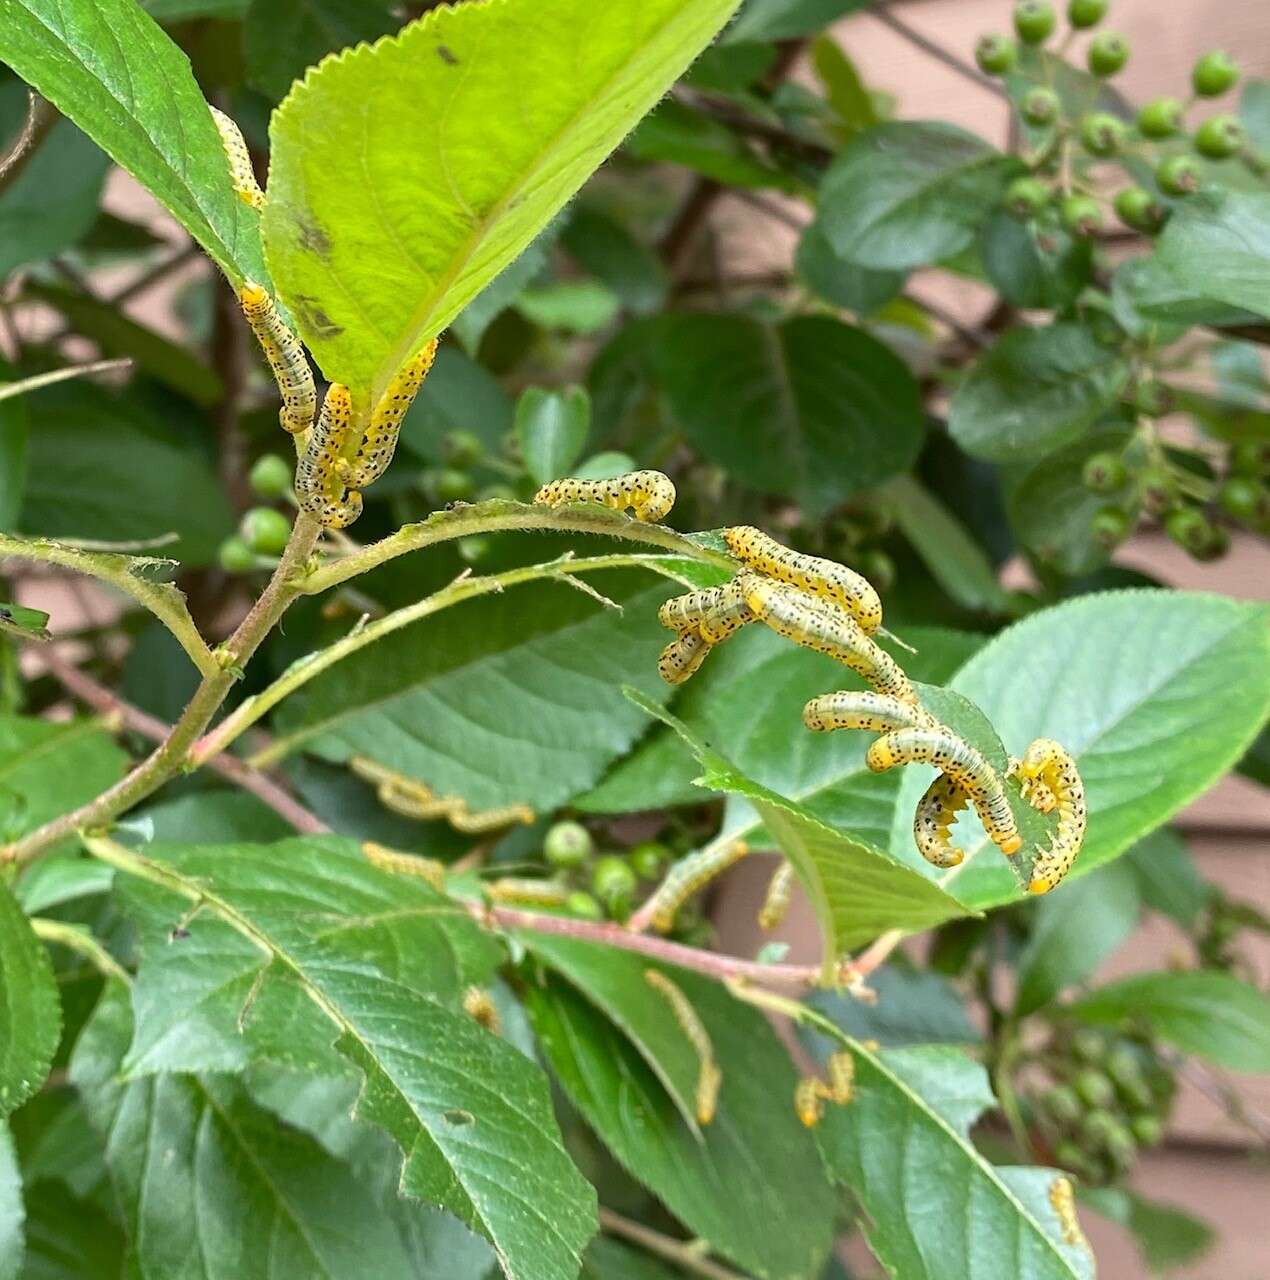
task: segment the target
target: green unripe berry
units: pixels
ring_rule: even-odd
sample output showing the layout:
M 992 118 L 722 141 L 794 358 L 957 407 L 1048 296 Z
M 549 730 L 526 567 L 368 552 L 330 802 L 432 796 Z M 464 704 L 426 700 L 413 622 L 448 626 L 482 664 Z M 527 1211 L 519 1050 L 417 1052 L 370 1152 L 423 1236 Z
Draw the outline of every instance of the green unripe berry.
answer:
M 1097 112 L 1084 117 L 1081 122 L 1080 133 L 1082 144 L 1090 154 L 1101 157 L 1116 155 L 1123 145 L 1126 129 L 1122 121 L 1109 113 Z
M 1157 516 L 1165 513 L 1175 506 L 1177 498 L 1177 487 L 1175 478 L 1166 467 L 1154 466 L 1145 469 L 1140 476 L 1140 488 L 1143 504 L 1150 513 Z
M 454 430 L 447 434 L 443 443 L 443 454 L 449 465 L 461 469 L 470 467 L 483 457 L 486 448 L 482 441 L 475 433 L 464 430 Z
M 1125 225 L 1135 230 L 1150 233 L 1157 231 L 1164 223 L 1167 213 L 1163 205 L 1147 190 L 1139 186 L 1130 186 L 1118 192 L 1114 200 L 1115 213 Z
M 1130 521 L 1128 515 L 1118 507 L 1106 507 L 1095 513 L 1091 523 L 1091 533 L 1095 540 L 1110 550 L 1123 542 L 1130 532 Z
M 1195 560 L 1203 563 L 1214 561 L 1226 555 L 1230 548 L 1230 536 L 1227 530 L 1219 526 L 1210 526 L 1210 537 L 1206 544 L 1192 551 L 1192 555 Z
M 1005 192 L 1005 206 L 1012 215 L 1022 220 L 1032 218 L 1042 211 L 1050 200 L 1050 190 L 1044 183 L 1033 177 L 1024 176 L 1013 181 Z
M 1101 1105 L 1087 1112 L 1080 1124 L 1080 1136 L 1087 1152 L 1104 1149 L 1110 1137 L 1119 1127 L 1115 1117 Z M 1105 1078 L 1100 1077 L 1105 1084 Z
M 1182 105 L 1177 99 L 1170 97 L 1162 97 L 1153 100 L 1142 107 L 1137 116 L 1137 127 L 1144 137 L 1155 139 L 1163 139 L 1175 135 L 1181 128 L 1184 109 Z
M 436 472 L 431 478 L 431 488 L 438 501 L 449 503 L 469 500 L 474 491 L 474 484 L 470 474 L 454 468 L 446 468 Z
M 976 61 L 981 70 L 990 75 L 1004 75 L 1014 68 L 1017 60 L 1017 47 L 1010 37 L 998 34 L 987 34 L 980 38 L 975 49 Z
M 239 534 L 252 551 L 259 555 L 279 555 L 286 547 L 291 531 L 291 522 L 280 512 L 272 508 L 260 507 L 247 511 L 240 522 Z
M 1074 1126 L 1080 1119 L 1084 1109 L 1074 1091 L 1067 1086 L 1057 1085 L 1046 1091 L 1040 1099 L 1045 1110 L 1052 1119 L 1064 1127 Z
M 1040 86 L 1029 91 L 1022 100 L 1020 110 L 1023 117 L 1029 124 L 1039 127 L 1051 124 L 1059 117 L 1061 104 L 1057 94 L 1052 90 Z
M 1130 1121 L 1130 1130 L 1137 1144 L 1143 1147 L 1152 1147 L 1157 1145 L 1162 1141 L 1164 1133 L 1163 1125 L 1159 1118 L 1151 1114 L 1144 1113 L 1133 1116 Z
M 1165 532 L 1170 539 L 1192 554 L 1202 554 L 1208 547 L 1214 538 L 1214 529 L 1211 523 L 1201 511 L 1193 507 L 1181 507 L 1168 515 L 1165 521 Z
M 1109 6 L 1108 0 L 1069 0 L 1067 12 L 1069 24 L 1076 29 L 1086 29 L 1097 25 L 1105 16 Z
M 1233 445 L 1230 454 L 1230 466 L 1232 471 L 1241 475 L 1258 476 L 1270 475 L 1270 441 L 1242 440 Z
M 604 919 L 604 910 L 592 895 L 582 891 L 574 891 L 568 895 L 564 905 L 567 912 L 572 916 L 597 921 Z
M 256 567 L 256 554 L 243 538 L 235 535 L 224 540 L 218 550 L 219 563 L 226 573 L 238 575 L 249 572 Z
M 1137 1159 L 1137 1146 L 1131 1133 L 1125 1126 L 1118 1124 L 1107 1132 L 1104 1143 L 1108 1155 L 1117 1172 L 1123 1174 L 1131 1168 Z
M 1219 503 L 1228 514 L 1243 523 L 1261 525 L 1270 520 L 1270 492 L 1264 484 L 1248 476 L 1232 475 L 1223 484 L 1219 492 Z
M 1199 154 L 1211 159 L 1225 159 L 1237 154 L 1243 147 L 1245 140 L 1245 132 L 1238 118 L 1228 113 L 1207 119 L 1199 127 L 1194 138 L 1194 145 Z
M 894 585 L 897 574 L 895 562 L 886 552 L 879 550 L 871 550 L 860 557 L 859 566 L 862 573 L 878 591 L 885 593 Z
M 1086 1156 L 1076 1143 L 1069 1141 L 1059 1143 L 1055 1150 L 1055 1159 L 1060 1166 L 1076 1174 L 1084 1180 L 1092 1183 L 1098 1180 L 1098 1169 Z
M 592 869 L 591 887 L 594 894 L 612 914 L 615 905 L 629 902 L 633 896 L 637 886 L 636 874 L 624 859 L 616 855 L 609 854 L 597 859 Z
M 257 496 L 269 500 L 275 500 L 282 497 L 291 490 L 293 477 L 292 467 L 280 455 L 268 454 L 258 459 L 251 469 L 248 479 L 251 489 Z
M 1088 195 L 1075 194 L 1064 197 L 1061 207 L 1061 217 L 1064 227 L 1073 235 L 1088 236 L 1097 232 L 1101 226 L 1103 221 L 1101 208 L 1096 199 Z
M 669 860 L 670 852 L 667 846 L 658 841 L 649 840 L 639 843 L 630 850 L 628 857 L 630 864 L 641 880 L 652 881 L 659 879 L 663 873 Z
M 1072 1036 L 1071 1049 L 1074 1057 L 1087 1063 L 1094 1064 L 1100 1063 L 1106 1055 L 1106 1041 L 1100 1032 L 1092 1028 L 1083 1027 L 1077 1029 Z
M 1168 157 L 1160 163 L 1155 172 L 1156 181 L 1163 192 L 1174 197 L 1181 197 L 1192 193 L 1199 188 L 1202 176 L 1199 165 L 1193 157 L 1183 154 Z
M 546 834 L 543 847 L 545 857 L 552 865 L 561 868 L 570 868 L 579 866 L 589 858 L 594 848 L 592 837 L 585 827 L 574 821 L 562 821 L 552 825 Z
M 1031 45 L 1042 44 L 1054 30 L 1056 23 L 1055 11 L 1049 0 L 1019 0 L 1015 7 L 1013 17 L 1015 30 L 1022 41 Z
M 1110 452 L 1102 452 L 1091 456 L 1085 463 L 1082 474 L 1084 485 L 1093 492 L 1101 494 L 1110 494 L 1122 489 L 1127 480 L 1127 470 L 1119 456 Z
M 1111 1081 L 1101 1072 L 1092 1068 L 1087 1068 L 1077 1073 L 1073 1081 L 1073 1086 L 1078 1096 L 1092 1109 L 1108 1108 L 1114 1101 L 1114 1091 Z
M 1215 97 L 1223 94 L 1233 87 L 1239 77 L 1238 67 L 1228 55 L 1221 51 L 1213 51 L 1200 58 L 1195 64 L 1192 71 L 1192 83 L 1195 93 L 1203 97 Z
M 1113 32 L 1104 32 L 1094 37 L 1087 51 L 1087 64 L 1090 72 L 1099 77 L 1110 77 L 1120 71 L 1127 63 L 1130 51 L 1128 42 L 1124 36 Z

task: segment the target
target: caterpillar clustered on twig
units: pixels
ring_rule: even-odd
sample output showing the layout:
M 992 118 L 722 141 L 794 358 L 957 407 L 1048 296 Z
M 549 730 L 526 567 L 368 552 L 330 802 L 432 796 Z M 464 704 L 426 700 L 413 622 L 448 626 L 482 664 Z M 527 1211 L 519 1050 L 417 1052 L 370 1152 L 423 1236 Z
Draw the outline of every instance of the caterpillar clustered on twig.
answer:
M 795 1088 L 794 1101 L 796 1112 L 801 1122 L 808 1128 L 816 1126 L 823 1116 L 823 1105 L 827 1100 L 841 1106 L 850 1103 L 854 1097 L 854 1060 L 850 1052 L 843 1050 L 831 1054 L 826 1065 L 828 1083 L 816 1076 L 807 1077 L 800 1080 Z
M 695 1111 L 698 1122 L 703 1125 L 709 1125 L 715 1116 L 722 1075 L 715 1058 L 712 1041 L 698 1013 L 680 987 L 659 970 L 650 968 L 644 974 L 645 980 L 667 1000 L 681 1029 L 696 1053 L 698 1060 L 698 1074 L 695 1098 Z
M 314 379 L 300 341 L 283 321 L 267 291 L 257 283 L 247 280 L 239 291 L 239 302 L 244 316 L 264 354 L 282 398 L 279 419 L 284 429 L 294 435 L 308 430 L 313 424 L 317 401 Z
M 569 899 L 570 891 L 565 885 L 549 880 L 524 877 L 503 877 L 482 886 L 487 897 L 493 903 L 546 907 L 561 907 Z
M 534 495 L 533 502 L 538 505 L 555 506 L 573 503 L 595 502 L 622 512 L 629 509 L 635 519 L 652 523 L 662 521 L 672 508 L 676 497 L 675 487 L 668 477 L 656 470 L 638 470 L 605 480 L 587 480 L 575 478 L 562 478 L 543 485 Z
M 377 797 L 384 807 L 402 816 L 419 820 L 445 818 L 455 830 L 468 834 L 480 834 L 518 822 L 529 825 L 535 818 L 534 811 L 526 805 L 514 804 L 476 812 L 469 811 L 466 801 L 460 796 L 439 797 L 424 783 L 396 772 L 367 757 L 353 756 L 348 763 L 353 774 L 377 786 Z

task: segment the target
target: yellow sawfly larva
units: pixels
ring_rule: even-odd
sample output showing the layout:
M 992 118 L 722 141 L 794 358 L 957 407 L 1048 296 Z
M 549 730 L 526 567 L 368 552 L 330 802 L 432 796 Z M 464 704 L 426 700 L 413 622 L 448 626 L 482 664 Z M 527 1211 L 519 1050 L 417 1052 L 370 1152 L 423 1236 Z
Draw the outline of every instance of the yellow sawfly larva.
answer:
M 913 833 L 916 847 L 926 861 L 939 868 L 948 868 L 960 865 L 965 855 L 951 843 L 951 827 L 960 811 L 966 807 L 968 798 L 963 788 L 946 774 L 940 773 L 935 779 L 919 801 L 914 814 Z
M 341 459 L 337 466 L 337 473 L 350 488 L 359 490 L 369 486 L 383 475 L 393 458 L 403 420 L 434 361 L 439 341 L 434 338 L 400 368 L 394 376 L 372 412 L 369 424 L 351 462 Z
M 362 496 L 357 490 L 347 489 L 335 475 L 335 468 L 351 430 L 353 417 L 351 396 L 346 386 L 334 382 L 327 389 L 319 416 L 296 467 L 295 488 L 299 505 L 325 528 L 342 529 L 353 523 L 362 512 Z
M 398 773 L 366 757 L 354 756 L 349 761 L 350 770 L 357 776 L 377 786 L 377 799 L 386 808 L 402 816 L 421 821 L 445 818 L 454 829 L 465 834 L 480 834 L 518 822 L 528 824 L 534 822 L 535 812 L 521 803 L 472 812 L 463 798 L 458 796 L 438 797 L 426 783 Z
M 570 891 L 567 886 L 547 880 L 515 877 L 504 877 L 484 885 L 484 891 L 490 901 L 501 904 L 516 904 L 532 906 L 553 907 L 563 906 L 569 897 Z
M 839 1105 L 846 1105 L 854 1099 L 854 1060 L 850 1052 L 843 1050 L 832 1053 L 827 1062 L 828 1083 L 815 1076 L 806 1077 L 799 1081 L 795 1090 L 795 1109 L 801 1122 L 808 1128 L 815 1127 L 823 1116 L 823 1102 L 829 1101 Z
M 246 281 L 238 292 L 241 309 L 266 358 L 282 398 L 279 419 L 283 428 L 293 435 L 309 429 L 313 424 L 317 402 L 314 379 L 300 341 L 283 322 L 266 290 L 256 282 Z
M 234 120 L 214 106 L 209 106 L 210 111 L 219 133 L 228 161 L 232 187 L 242 202 L 257 210 L 263 206 L 264 194 L 257 182 L 246 142 L 239 128 Z
M 647 911 L 654 928 L 664 933 L 672 929 L 678 909 L 699 889 L 749 852 L 749 847 L 743 840 L 729 840 L 713 848 L 709 848 L 687 856 L 676 863 L 642 909 L 641 914 Z
M 883 694 L 863 691 L 839 691 L 814 697 L 805 704 L 802 722 L 812 731 L 826 732 L 842 729 L 855 729 L 883 732 L 906 728 L 931 727 L 936 721 L 921 707 Z
M 469 985 L 464 992 L 462 1004 L 465 1013 L 480 1025 L 495 1035 L 501 1034 L 501 1019 L 491 995 L 487 990 L 475 985 Z
M 882 622 L 882 607 L 876 589 L 861 575 L 834 561 L 793 551 L 752 526 L 738 526 L 723 530 L 723 539 L 734 556 L 752 569 L 839 605 L 851 613 L 862 630 L 869 636 L 879 629 Z
M 784 920 L 790 904 L 795 873 L 791 862 L 783 860 L 772 875 L 766 892 L 765 899 L 758 916 L 758 925 L 764 930 L 770 930 L 779 926 Z
M 709 1034 L 696 1010 L 680 987 L 659 970 L 649 968 L 644 973 L 646 981 L 667 1000 L 681 1029 L 696 1053 L 699 1065 L 695 1102 L 695 1109 L 698 1122 L 703 1125 L 710 1125 L 715 1115 L 719 1090 L 722 1080 Z
M 1048 1197 L 1058 1219 L 1064 1240 L 1067 1244 L 1086 1249 L 1090 1247 L 1080 1225 L 1076 1209 L 1073 1185 L 1066 1176 L 1056 1176 L 1049 1186 Z
M 874 741 L 866 754 L 866 764 L 873 772 L 882 772 L 898 765 L 917 763 L 931 764 L 949 776 L 963 788 L 974 805 L 989 836 L 1007 856 L 1017 853 L 1022 842 L 1002 781 L 993 768 L 979 752 L 942 725 L 928 728 L 897 730 Z
M 439 891 L 444 889 L 446 865 L 435 859 L 394 850 L 372 841 L 362 842 L 361 850 L 367 861 L 379 869 L 395 874 L 420 878 Z
M 671 641 L 662 651 L 658 660 L 658 673 L 666 683 L 674 685 L 686 682 L 702 665 L 709 653 L 712 646 L 706 642 L 696 632 L 684 632 Z
M 564 478 L 543 485 L 532 498 L 535 504 L 553 506 L 570 503 L 595 502 L 620 511 L 630 510 L 635 519 L 646 522 L 659 522 L 672 510 L 676 495 L 674 483 L 659 471 L 644 469 L 603 480 Z
M 681 633 L 694 631 L 711 644 L 720 644 L 745 625 L 754 620 L 754 615 L 747 604 L 740 584 L 733 580 L 720 586 L 692 592 L 668 600 L 659 609 L 658 618 L 661 625 Z
M 451 807 L 446 816 L 451 826 L 457 831 L 464 834 L 481 834 L 517 823 L 527 825 L 535 820 L 534 810 L 524 804 L 512 804 L 474 812 L 470 811 L 460 797 L 450 797 L 449 802 Z
M 1029 746 L 1023 758 L 1013 769 L 1026 789 L 1032 793 L 1033 804 L 1038 789 L 1047 790 L 1054 798 L 1058 812 L 1058 822 L 1048 849 L 1042 852 L 1033 865 L 1028 889 L 1031 894 L 1043 894 L 1057 886 L 1068 873 L 1082 847 L 1087 825 L 1087 807 L 1083 783 L 1074 759 L 1059 742 L 1051 739 L 1036 739 Z
M 908 678 L 893 658 L 866 634 L 852 616 L 838 604 L 809 595 L 800 588 L 750 572 L 743 572 L 738 577 L 747 605 L 760 619 L 779 634 L 800 645 L 834 658 L 854 670 L 877 691 L 905 703 L 918 704 L 917 696 Z

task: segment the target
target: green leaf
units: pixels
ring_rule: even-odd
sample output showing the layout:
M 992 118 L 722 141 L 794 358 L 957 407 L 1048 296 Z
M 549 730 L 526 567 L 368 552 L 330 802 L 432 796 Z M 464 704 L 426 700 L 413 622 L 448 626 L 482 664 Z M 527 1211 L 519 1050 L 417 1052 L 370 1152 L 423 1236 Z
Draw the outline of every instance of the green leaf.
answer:
M 0 533 L 14 528 L 18 521 L 25 491 L 29 434 L 27 408 L 20 398 L 0 400 Z M 0 363 L 0 373 L 7 375 L 12 370 Z
M 12 635 L 20 639 L 46 641 L 52 638 L 47 626 L 49 619 L 48 613 L 7 602 L 0 602 L 0 633 Z
M 163 862 L 140 857 L 108 842 L 92 841 L 93 852 L 116 867 L 168 891 L 173 923 L 191 902 L 202 908 L 185 926 L 195 945 L 208 925 L 230 924 L 257 949 L 257 969 L 264 974 L 248 1023 L 249 1034 L 279 1035 L 276 1020 L 259 1011 L 281 992 L 305 998 L 286 1002 L 296 1011 L 310 1003 L 333 1025 L 336 1048 L 366 1076 L 358 1114 L 388 1132 L 404 1154 L 401 1191 L 446 1209 L 489 1238 L 509 1280 L 574 1280 L 583 1247 L 595 1229 L 595 1197 L 564 1153 L 544 1079 L 531 1060 L 463 1015 L 409 985 L 410 977 L 436 957 L 400 952 L 374 911 L 368 921 L 347 889 L 361 883 L 375 896 L 410 894 L 421 886 L 368 866 L 349 841 L 292 841 L 287 857 L 250 855 L 250 849 L 169 849 Z M 150 964 L 165 965 L 176 946 L 151 954 Z M 303 857 L 316 869 L 310 877 L 297 874 Z
M 1114 406 L 1129 377 L 1128 365 L 1120 355 L 1099 343 L 1088 330 L 1074 323 L 1061 323 L 1042 328 L 1013 330 L 977 361 L 951 399 L 948 429 L 961 448 L 973 456 L 999 462 L 1033 457 L 1050 452 L 1076 439 Z
M 1154 1036 L 1186 1052 L 1238 1071 L 1270 1072 L 1270 997 L 1226 972 L 1206 971 L 1144 973 L 1103 986 L 1066 1008 L 1069 1013 L 1086 1021 L 1103 1024 L 1130 1024 L 1146 1026 Z
M 52 969 L 46 952 L 8 888 L 0 884 L 0 1118 L 8 1115 L 36 1092 L 45 1081 L 59 1042 L 62 1024 L 60 1003 Z
M 454 346 L 448 343 L 442 346 L 420 392 L 403 425 L 401 440 L 406 447 L 431 460 L 442 461 L 444 436 L 452 430 L 470 430 L 491 449 L 501 449 L 505 437 L 514 427 L 514 407 L 512 401 L 489 372 Z
M 1066 1243 L 1045 1191 L 1057 1175 L 1052 1170 L 995 1168 L 981 1156 L 969 1139 L 969 1126 L 995 1103 L 985 1069 L 958 1050 L 933 1047 L 869 1051 L 825 1019 L 810 1013 L 803 1024 L 819 1032 L 819 1051 L 847 1047 L 854 1061 L 856 1097 L 846 1107 L 829 1104 L 816 1133 L 830 1172 L 849 1188 L 862 1207 L 861 1225 L 871 1250 L 891 1274 L 910 1280 L 968 1280 L 972 1277 L 1008 1274 L 1035 1280 L 1093 1280 L 1093 1259 L 1086 1250 Z
M 185 56 L 134 0 L 0 0 L 0 59 L 48 99 L 159 200 L 237 286 L 245 278 L 268 280 L 258 245 L 257 216 L 233 192 L 221 139 Z
M 833 992 L 816 992 L 808 1003 L 856 1040 L 874 1040 L 886 1048 L 939 1044 L 979 1044 L 983 1037 L 968 1018 L 964 999 L 947 979 L 936 973 L 905 968 L 889 963 L 868 976 L 868 985 L 878 994 L 876 1003 L 868 1004 L 853 997 Z
M 396 28 L 386 4 L 376 0 L 252 0 L 245 17 L 242 32 L 247 82 L 274 102 L 280 101 L 306 68 L 319 62 L 325 54 L 364 41 L 372 41 Z
M 1184 839 L 1174 829 L 1162 828 L 1143 838 L 1124 855 L 1123 864 L 1131 870 L 1136 878 L 1139 895 L 1144 906 L 1168 916 L 1189 931 L 1213 894 L 1212 887 L 1203 879 Z
M 795 269 L 800 279 L 820 297 L 836 306 L 845 308 L 860 316 L 867 316 L 897 295 L 904 286 L 904 272 L 877 271 L 842 258 L 836 253 L 825 234 L 819 220 L 808 225 L 799 241 L 795 257 Z
M 538 387 L 528 387 L 521 395 L 517 403 L 515 425 L 526 469 L 533 480 L 540 485 L 567 474 L 582 452 L 590 426 L 591 412 L 590 399 L 584 387 L 572 385 L 560 391 L 551 391 Z
M 1052 1001 L 1063 989 L 1084 981 L 1136 928 L 1140 908 L 1136 874 L 1123 860 L 1075 883 L 1062 894 L 1050 894 L 1037 904 L 1031 935 L 1017 963 L 1018 986 L 1015 1013 L 1024 1017 Z
M 645 244 L 638 240 L 621 224 L 597 208 L 582 203 L 574 208 L 562 236 L 563 245 L 577 264 L 607 285 L 630 311 L 641 315 L 656 311 L 664 304 L 669 282 L 662 262 Z
M 849 145 L 832 164 L 821 185 L 818 219 L 826 237 L 839 256 L 873 269 L 904 271 L 948 258 L 971 245 L 1019 162 L 998 152 L 976 136 L 956 126 L 937 122 L 890 122 L 870 129 Z
M 1078 877 L 1115 858 L 1213 784 L 1238 759 L 1270 711 L 1270 637 L 1265 609 L 1221 597 L 1161 590 L 1129 590 L 1088 595 L 1032 615 L 998 635 L 953 678 L 952 688 L 968 697 L 987 716 L 1011 754 L 1020 755 L 1034 737 L 1055 737 L 1076 757 L 1085 785 L 1089 813 L 1088 834 L 1072 873 Z M 1015 872 L 977 831 L 963 863 L 943 878 L 970 907 L 981 909 L 1023 897 Z M 911 849 L 908 820 L 925 785 L 925 771 L 910 767 L 900 785 L 895 822 L 905 850 Z
M 115 877 L 112 869 L 79 854 L 67 852 L 47 855 L 27 867 L 15 887 L 15 896 L 28 916 L 46 912 L 50 907 L 85 897 L 98 895 L 108 891 Z
M 580 1280 L 681 1280 L 682 1273 L 672 1265 L 660 1262 L 649 1255 L 606 1237 L 597 1237 L 589 1247 L 584 1258 Z
M 739 1005 L 714 982 L 686 971 L 649 965 L 646 959 L 613 955 L 612 963 L 642 970 L 654 966 L 669 974 L 691 1001 L 709 1033 L 722 1074 L 717 1114 L 697 1138 L 639 1050 L 585 993 L 554 977 L 528 987 L 526 1004 L 542 1050 L 569 1099 L 621 1163 L 697 1236 L 762 1280 L 813 1280 L 831 1245 L 835 1204 L 811 1141 L 792 1113 L 795 1072 L 787 1054 L 762 1016 Z M 668 1005 L 650 989 L 644 1000 L 674 1025 Z
M 597 280 L 562 281 L 521 290 L 512 305 L 524 319 L 540 328 L 556 330 L 575 335 L 589 335 L 599 332 L 611 323 L 620 309 L 619 299 L 607 286 Z
M 598 11 L 585 0 L 507 0 L 498 6 L 468 5 L 436 8 L 394 37 L 329 60 L 294 89 L 272 120 L 271 180 L 263 220 L 271 265 L 301 333 L 327 377 L 349 384 L 360 398 L 377 396 L 406 356 L 447 325 L 480 290 L 519 254 L 715 35 L 737 5 L 734 0 L 618 0 Z
M 241 1084 L 228 1078 L 169 1075 L 134 1082 L 118 1078 L 132 1029 L 126 990 L 112 984 L 76 1046 L 71 1073 L 106 1144 L 111 1179 L 127 1220 L 137 1274 L 145 1276 L 242 1277 L 304 1276 L 322 1280 L 359 1280 L 369 1274 L 389 1280 L 405 1280 L 418 1274 L 391 1223 L 351 1170 L 326 1154 L 315 1140 L 290 1128 L 252 1103 Z
M 793 864 L 820 923 L 826 979 L 831 978 L 836 960 L 849 950 L 891 929 L 915 932 L 973 912 L 922 875 L 904 866 L 876 847 L 821 823 L 796 802 L 746 778 L 676 718 L 631 689 L 627 691 L 632 700 L 681 734 L 704 770 L 698 785 L 747 799 L 770 836 Z M 726 844 L 737 838 L 737 831 L 727 823 L 714 844 Z
M 727 31 L 725 38 L 728 43 L 744 41 L 789 39 L 806 35 L 820 30 L 836 19 L 863 7 L 867 0 L 747 0 L 740 14 Z
M 996 571 L 985 553 L 962 523 L 940 500 L 911 475 L 893 477 L 882 491 L 901 531 L 914 548 L 935 579 L 953 601 L 969 609 L 1004 611 L 1009 597 L 997 580 Z
M 1211 1226 L 1178 1207 L 1146 1198 L 1129 1189 L 1118 1187 L 1081 1188 L 1080 1201 L 1111 1221 L 1121 1224 L 1132 1234 L 1146 1264 L 1153 1273 L 1167 1270 L 1194 1262 L 1211 1248 L 1217 1235 Z
M 814 69 L 826 92 L 826 96 L 849 136 L 880 123 L 874 99 L 861 79 L 858 70 L 834 38 L 826 33 L 813 39 L 811 50 Z
M 1270 151 L 1270 79 L 1249 79 L 1244 82 L 1239 102 L 1239 114 L 1252 144 L 1261 152 Z
M 18 1280 L 22 1267 L 24 1248 L 24 1230 L 25 1212 L 23 1204 L 22 1174 L 19 1168 L 11 1134 L 6 1124 L 0 1120 L 0 1280 Z
M 334 761 L 364 754 L 399 772 L 424 780 L 438 794 L 462 794 L 473 811 L 511 803 L 528 803 L 544 813 L 593 784 L 604 768 L 630 747 L 645 726 L 644 717 L 621 696 L 621 681 L 634 679 L 650 696 L 665 700 L 671 691 L 656 675 L 656 655 L 666 641 L 655 610 L 677 588 L 626 570 L 591 580 L 625 612 L 606 609 L 566 584 L 548 582 L 466 603 L 460 609 L 396 633 L 353 656 L 288 700 L 279 713 L 280 749 L 303 747 Z
M 925 425 L 916 382 L 901 360 L 869 334 L 826 317 L 797 317 L 776 327 L 738 315 L 676 315 L 659 329 L 654 368 L 675 416 L 692 444 L 741 482 L 766 493 L 795 494 L 819 512 L 906 469 L 915 460 Z
M 1016 306 L 1032 309 L 1062 310 L 1074 302 L 1081 290 L 1091 281 L 1093 263 L 1093 242 L 1089 237 L 1071 236 L 1057 227 L 1046 227 L 1042 232 L 1031 222 L 1022 222 L 1001 208 L 990 216 L 983 228 L 979 245 L 980 258 L 988 278 L 1005 300 Z
M 92 1201 L 76 1197 L 60 1182 L 44 1180 L 29 1187 L 26 1229 L 26 1265 L 21 1274 L 22 1280 L 114 1280 L 122 1274 L 125 1249 L 123 1233 L 116 1221 Z M 81 1118 L 84 1128 L 88 1129 L 87 1121 Z

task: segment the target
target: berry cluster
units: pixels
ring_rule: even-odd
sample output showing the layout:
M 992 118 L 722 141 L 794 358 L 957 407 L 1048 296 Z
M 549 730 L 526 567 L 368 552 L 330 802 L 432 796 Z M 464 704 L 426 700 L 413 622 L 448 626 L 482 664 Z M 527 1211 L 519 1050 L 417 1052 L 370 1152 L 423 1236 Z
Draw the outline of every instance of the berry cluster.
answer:
M 1033 149 L 1022 157 L 1031 172 L 1011 183 L 1005 194 L 1005 207 L 1020 219 L 1061 226 L 1072 235 L 1091 236 L 1104 227 L 1104 213 L 1097 189 L 1091 183 L 1091 170 L 1098 161 L 1116 160 L 1130 177 L 1148 167 L 1152 170 L 1154 190 L 1135 181 L 1117 191 L 1111 203 L 1120 221 L 1133 230 L 1153 235 L 1165 224 L 1173 203 L 1199 189 L 1211 176 L 1205 162 L 1236 161 L 1262 175 L 1270 162 L 1252 150 L 1239 119 L 1230 113 L 1209 116 L 1188 132 L 1185 114 L 1196 101 L 1225 95 L 1238 81 L 1239 70 L 1225 52 L 1209 52 L 1193 66 L 1190 100 L 1162 97 L 1145 104 L 1132 121 L 1085 101 L 1078 107 L 1055 91 L 1054 56 L 1040 50 L 1058 26 L 1051 0 L 1019 0 L 1013 13 L 1017 39 L 998 34 L 984 35 L 975 49 L 978 64 L 986 73 L 1008 77 L 1023 121 L 1030 127 Z M 1104 30 L 1093 35 L 1084 53 L 1089 73 L 1099 82 L 1116 75 L 1128 62 L 1131 48 L 1123 35 Z M 1100 23 L 1107 10 L 1107 0 L 1069 0 L 1069 38 Z

